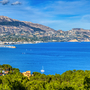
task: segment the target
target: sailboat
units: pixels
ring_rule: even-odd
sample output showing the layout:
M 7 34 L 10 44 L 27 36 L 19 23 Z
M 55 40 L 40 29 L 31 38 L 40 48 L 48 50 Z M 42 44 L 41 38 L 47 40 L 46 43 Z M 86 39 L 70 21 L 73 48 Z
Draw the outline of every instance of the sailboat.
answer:
M 42 65 L 41 73 L 44 73 L 46 71 L 42 68 L 44 67 Z

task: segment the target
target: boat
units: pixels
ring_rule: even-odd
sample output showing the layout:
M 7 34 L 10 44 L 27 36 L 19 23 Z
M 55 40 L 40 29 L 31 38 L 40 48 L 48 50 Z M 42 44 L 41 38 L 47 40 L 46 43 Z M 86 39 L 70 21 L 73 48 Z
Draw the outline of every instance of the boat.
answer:
M 46 71 L 42 68 L 44 67 L 42 65 L 41 73 L 44 73 Z

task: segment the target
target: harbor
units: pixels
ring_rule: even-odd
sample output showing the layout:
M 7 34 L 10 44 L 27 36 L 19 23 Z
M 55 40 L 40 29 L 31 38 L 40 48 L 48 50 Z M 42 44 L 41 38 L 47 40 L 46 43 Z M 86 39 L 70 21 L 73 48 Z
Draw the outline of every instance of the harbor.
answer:
M 5 45 L 0 45 L 0 47 L 5 48 L 17 48 L 15 46 Z

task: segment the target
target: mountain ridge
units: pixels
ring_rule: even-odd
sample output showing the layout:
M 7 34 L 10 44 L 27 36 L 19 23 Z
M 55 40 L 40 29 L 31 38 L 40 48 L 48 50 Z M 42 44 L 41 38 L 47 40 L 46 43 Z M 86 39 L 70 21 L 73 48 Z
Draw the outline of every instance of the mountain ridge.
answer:
M 79 42 L 86 41 L 90 41 L 90 30 L 83 29 L 81 28 L 74 28 L 71 30 L 66 31 L 58 30 L 57 31 L 49 27 L 43 25 L 30 22 L 25 21 L 21 21 L 7 17 L 8 16 L 0 16 L 0 41 L 13 41 L 17 42 L 18 41 L 22 42 L 27 41 L 27 42 L 34 41 L 52 42 Z
M 21 21 L 7 17 L 8 16 L 0 16 L 0 25 L 8 25 L 17 26 L 21 26 L 19 25 L 23 26 L 32 27 L 30 28 L 34 27 L 35 28 L 33 29 L 38 28 L 42 29 L 40 30 L 43 31 L 41 30 L 46 31 L 55 31 L 55 30 L 43 25 L 30 22 L 25 21 Z M 39 26 L 40 27 L 38 27 L 38 26 Z

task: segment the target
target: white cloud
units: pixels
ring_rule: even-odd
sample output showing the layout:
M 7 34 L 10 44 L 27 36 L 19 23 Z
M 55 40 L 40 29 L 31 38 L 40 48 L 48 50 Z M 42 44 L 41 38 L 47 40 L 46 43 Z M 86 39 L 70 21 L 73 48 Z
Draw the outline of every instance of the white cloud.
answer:
M 80 1 L 56 1 L 51 3 L 47 5 L 44 9 L 48 11 L 48 13 L 57 14 L 70 14 L 68 15 L 73 14 L 81 14 L 79 13 L 83 14 L 81 13 L 86 13 L 90 11 L 86 10 L 87 5 L 88 7 L 88 2 L 87 1 L 83 2 L 82 0 Z
M 17 1 L 11 4 L 12 5 L 21 5 L 21 2 Z
M 0 1 L 1 4 L 2 2 L 2 5 L 5 5 L 9 3 L 9 0 L 4 0 Z
M 90 14 L 86 15 L 85 15 L 80 19 L 84 22 L 86 22 L 90 23 Z

